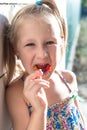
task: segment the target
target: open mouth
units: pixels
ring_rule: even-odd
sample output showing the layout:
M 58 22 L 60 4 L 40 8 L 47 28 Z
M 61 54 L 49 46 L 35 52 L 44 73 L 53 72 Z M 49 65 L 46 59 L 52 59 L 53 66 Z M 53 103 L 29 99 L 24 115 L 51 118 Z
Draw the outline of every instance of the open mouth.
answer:
M 35 65 L 33 69 L 36 70 L 41 69 L 44 74 L 45 74 L 51 69 L 51 65 L 47 64 L 39 64 Z

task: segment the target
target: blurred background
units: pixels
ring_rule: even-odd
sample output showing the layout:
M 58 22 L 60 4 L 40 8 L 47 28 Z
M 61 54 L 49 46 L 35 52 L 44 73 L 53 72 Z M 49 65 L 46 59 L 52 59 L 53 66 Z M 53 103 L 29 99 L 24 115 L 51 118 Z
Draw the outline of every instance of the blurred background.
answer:
M 66 57 L 65 55 L 66 60 L 64 65 L 66 69 L 72 70 L 76 74 L 77 78 L 78 85 L 79 91 L 79 93 L 81 104 L 82 109 L 87 119 L 87 110 L 86 112 L 87 106 L 87 0 L 61 0 L 61 3 L 60 0 L 56 0 L 57 5 L 59 6 L 61 11 L 64 16 L 65 17 L 66 17 L 68 29 L 68 36 L 66 52 Z M 0 0 L 0 14 L 4 14 L 9 20 L 10 22 L 14 15 L 20 8 L 26 4 L 37 1 L 35 0 Z

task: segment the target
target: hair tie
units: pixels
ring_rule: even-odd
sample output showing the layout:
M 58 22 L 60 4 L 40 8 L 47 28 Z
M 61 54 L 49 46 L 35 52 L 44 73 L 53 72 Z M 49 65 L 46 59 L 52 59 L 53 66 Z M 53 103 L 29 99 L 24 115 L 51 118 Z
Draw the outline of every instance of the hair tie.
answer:
M 41 0 L 37 0 L 36 3 L 38 5 L 42 5 L 42 1 Z

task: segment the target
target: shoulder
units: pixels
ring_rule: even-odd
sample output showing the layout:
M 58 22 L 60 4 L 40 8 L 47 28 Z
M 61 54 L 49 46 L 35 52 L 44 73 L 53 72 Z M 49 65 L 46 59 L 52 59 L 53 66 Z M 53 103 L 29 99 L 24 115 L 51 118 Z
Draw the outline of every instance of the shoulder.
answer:
M 69 70 L 62 70 L 61 72 L 63 76 L 68 82 L 73 90 L 78 91 L 77 81 L 75 73 Z
M 61 72 L 63 76 L 63 78 L 64 76 L 66 80 L 70 83 L 73 83 L 71 82 L 76 81 L 76 77 L 75 73 L 69 70 L 62 70 Z
M 12 102 L 17 103 L 18 99 L 21 101 L 19 102 L 23 101 L 24 103 L 24 97 L 23 93 L 24 83 L 22 79 L 23 75 L 24 74 L 20 75 L 13 80 L 6 89 L 6 99 L 7 103 L 11 103 L 9 102 L 14 103 Z
M 21 101 L 22 103 L 23 97 L 23 86 L 20 80 L 18 80 L 16 81 L 11 83 L 6 90 L 6 100 L 8 108 L 9 108 L 11 109 L 9 110 L 14 109 L 14 105 L 16 105 L 17 106 L 19 102 L 19 105 Z M 19 101 L 18 102 L 18 100 L 19 100 Z
M 22 93 L 23 89 L 23 85 L 22 76 L 18 76 L 12 80 L 10 84 L 6 87 L 6 94 L 9 94 L 7 93 L 12 94 L 14 94 L 12 95 L 16 94 L 20 95 Z
M 6 92 L 6 94 L 10 93 L 8 94 L 11 95 L 18 94 L 18 95 L 22 92 L 23 88 L 23 85 L 20 79 L 14 81 L 7 87 Z

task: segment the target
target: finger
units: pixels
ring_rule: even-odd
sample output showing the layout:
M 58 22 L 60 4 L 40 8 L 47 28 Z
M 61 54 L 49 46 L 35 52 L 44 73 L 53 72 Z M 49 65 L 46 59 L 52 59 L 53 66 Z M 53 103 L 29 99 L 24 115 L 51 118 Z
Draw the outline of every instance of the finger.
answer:
M 28 77 L 25 81 L 24 84 L 25 88 L 30 87 L 31 88 L 33 86 L 38 83 L 38 84 L 42 82 L 43 85 L 44 83 L 47 84 L 48 88 L 49 86 L 49 81 L 45 80 L 40 77 L 42 74 L 42 72 L 41 71 L 37 71 L 36 73 L 29 76 Z
M 40 69 L 38 70 L 26 77 L 25 81 L 27 82 L 28 81 L 35 79 L 41 78 L 43 74 L 43 73 Z
M 34 81 L 33 84 L 31 85 L 32 87 L 29 86 L 29 87 L 23 89 L 23 92 L 26 98 L 28 99 L 28 101 L 31 101 L 32 102 L 31 100 L 31 97 L 32 97 L 32 99 L 36 100 L 36 97 L 39 96 L 42 98 L 43 97 L 43 92 L 45 93 L 45 91 L 44 90 L 45 88 L 48 88 L 50 86 L 47 83 L 41 81 L 41 82 L 39 82 L 39 84 L 34 82 Z M 43 91 L 42 90 L 43 90 Z M 38 94 L 39 94 L 39 95 Z M 41 96 L 40 95 L 41 95 Z
M 40 90 L 41 87 L 45 89 L 49 88 L 50 86 L 48 81 L 40 79 L 36 79 L 32 81 L 31 81 L 25 86 L 24 87 L 25 90 L 28 91 L 36 91 L 36 92 Z
M 29 79 L 33 80 L 34 79 L 41 78 L 41 77 L 43 74 L 42 70 L 40 69 L 36 71 L 30 75 Z
M 35 82 L 33 83 L 35 83 L 33 87 L 30 89 L 34 89 L 32 90 L 37 92 L 40 91 L 41 87 L 42 88 L 46 89 L 50 87 L 49 82 L 46 81 L 42 82 L 44 81 L 39 81 L 39 85 L 37 81 L 37 83 Z

